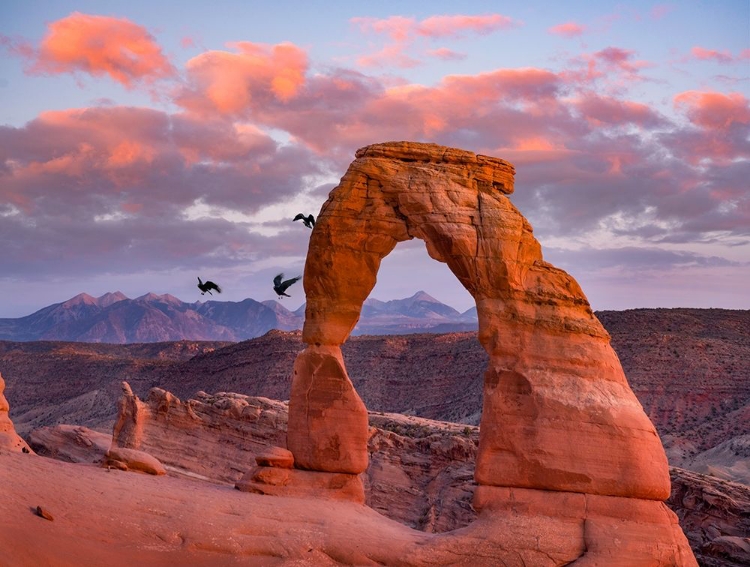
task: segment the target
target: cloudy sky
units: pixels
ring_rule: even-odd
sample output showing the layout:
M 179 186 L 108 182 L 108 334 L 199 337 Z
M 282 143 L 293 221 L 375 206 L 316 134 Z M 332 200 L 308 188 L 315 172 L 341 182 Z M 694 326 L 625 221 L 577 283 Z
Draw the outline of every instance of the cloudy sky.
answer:
M 747 0 L 712 2 L 358 2 L 271 2 L 2 0 L 0 12 L 0 317 L 19 317 L 83 291 L 97 296 L 118 289 L 132 298 L 147 292 L 170 293 L 188 302 L 200 299 L 196 275 L 222 284 L 226 300 L 275 298 L 270 282 L 275 273 L 301 274 L 310 231 L 290 220 L 298 211 L 316 214 L 361 145 L 392 140 L 430 141 L 503 158 L 516 165 L 515 204 L 531 222 L 547 259 L 579 280 L 594 309 L 695 306 L 750 309 L 750 4 Z M 473 303 L 445 266 L 429 259 L 421 241 L 400 244 L 384 262 L 373 297 L 383 300 L 406 297 L 421 289 L 462 311 Z M 283 304 L 296 309 L 304 300 L 301 284 Z

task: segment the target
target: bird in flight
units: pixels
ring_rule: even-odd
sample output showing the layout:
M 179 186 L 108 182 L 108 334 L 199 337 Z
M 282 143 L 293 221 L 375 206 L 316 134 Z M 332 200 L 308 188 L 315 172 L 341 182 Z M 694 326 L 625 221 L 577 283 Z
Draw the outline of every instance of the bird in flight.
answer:
M 283 281 L 284 275 L 282 272 L 275 277 L 273 281 L 274 285 L 273 288 L 280 298 L 283 296 L 292 297 L 285 293 L 286 289 L 290 287 L 293 284 L 300 280 L 302 276 L 299 276 Z
M 315 224 L 315 220 L 314 216 L 310 213 L 307 217 L 302 213 L 298 213 L 292 221 L 302 220 L 306 227 L 312 229 Z
M 197 286 L 201 291 L 201 295 L 203 295 L 207 292 L 212 296 L 211 289 L 215 290 L 219 293 L 221 293 L 221 288 L 215 283 L 209 280 L 202 282 L 200 277 L 198 277 L 198 282 Z

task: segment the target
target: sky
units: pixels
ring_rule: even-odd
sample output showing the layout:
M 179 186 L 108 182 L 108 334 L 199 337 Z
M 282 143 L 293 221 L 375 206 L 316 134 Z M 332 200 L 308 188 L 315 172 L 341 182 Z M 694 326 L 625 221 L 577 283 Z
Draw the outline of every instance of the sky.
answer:
M 750 1 L 626 2 L 380 2 L 130 1 L 2 0 L 0 10 L 0 317 L 20 317 L 83 292 L 96 296 L 115 290 L 134 298 L 148 292 L 172 294 L 185 301 L 204 300 L 196 286 L 198 276 L 221 284 L 221 300 L 276 299 L 271 282 L 277 272 L 302 274 L 310 232 L 292 219 L 297 212 L 317 214 L 361 146 L 395 140 L 434 142 L 505 159 L 516 167 L 515 193 L 509 198 L 532 225 L 546 260 L 570 273 L 581 285 L 594 310 L 652 307 L 750 308 Z M 402 243 L 383 261 L 372 297 L 382 300 L 405 298 L 421 290 L 463 312 L 474 303 L 445 265 L 430 259 L 421 240 Z M 293 310 L 305 301 L 300 283 L 282 303 Z

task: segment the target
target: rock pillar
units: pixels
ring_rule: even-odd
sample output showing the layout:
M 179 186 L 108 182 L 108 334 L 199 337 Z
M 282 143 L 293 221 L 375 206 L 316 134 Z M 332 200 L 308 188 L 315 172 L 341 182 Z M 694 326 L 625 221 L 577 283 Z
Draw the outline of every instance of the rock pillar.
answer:
M 0 374 L 0 450 L 30 453 L 32 452 L 28 445 L 16 432 L 12 422 L 9 416 L 9 404 L 3 393 L 5 388 L 5 382 Z

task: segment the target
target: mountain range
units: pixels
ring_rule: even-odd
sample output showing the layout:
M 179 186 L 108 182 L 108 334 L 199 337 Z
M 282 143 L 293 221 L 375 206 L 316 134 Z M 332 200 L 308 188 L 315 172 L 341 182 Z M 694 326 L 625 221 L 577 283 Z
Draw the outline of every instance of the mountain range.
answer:
M 305 305 L 292 312 L 275 300 L 259 302 L 249 298 L 239 302 L 210 300 L 203 302 L 186 303 L 169 294 L 158 295 L 151 292 L 131 300 L 119 291 L 96 297 L 82 293 L 64 302 L 51 305 L 25 317 L 0 319 L 0 340 L 19 341 L 51 340 L 118 344 L 186 340 L 221 341 L 235 342 L 261 336 L 272 329 L 287 330 L 301 329 L 304 321 Z M 461 313 L 435 299 L 422 290 L 409 298 L 387 301 L 368 299 L 363 306 L 360 320 L 354 330 L 353 335 L 385 335 L 429 332 L 438 333 L 476 330 L 477 326 L 476 307 Z

